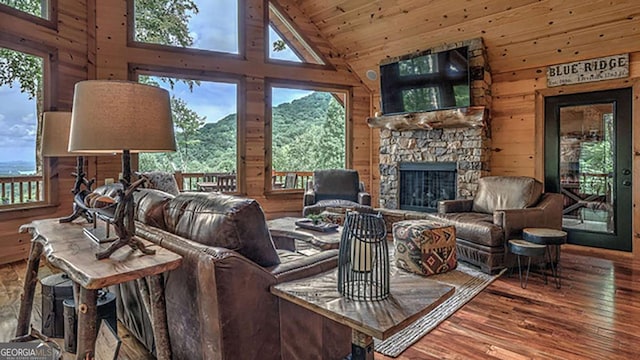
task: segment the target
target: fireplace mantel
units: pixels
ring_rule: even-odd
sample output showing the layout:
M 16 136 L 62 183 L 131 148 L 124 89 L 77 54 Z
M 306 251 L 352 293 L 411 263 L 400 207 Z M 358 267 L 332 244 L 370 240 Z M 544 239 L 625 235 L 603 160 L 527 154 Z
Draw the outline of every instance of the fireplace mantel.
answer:
M 488 109 L 484 106 L 473 106 L 471 107 L 425 112 L 417 112 L 393 115 L 384 115 L 375 117 L 371 117 L 367 119 L 368 126 L 372 128 L 385 128 L 391 130 L 401 131 L 410 130 L 428 130 L 442 128 L 477 128 L 486 127 L 488 116 Z

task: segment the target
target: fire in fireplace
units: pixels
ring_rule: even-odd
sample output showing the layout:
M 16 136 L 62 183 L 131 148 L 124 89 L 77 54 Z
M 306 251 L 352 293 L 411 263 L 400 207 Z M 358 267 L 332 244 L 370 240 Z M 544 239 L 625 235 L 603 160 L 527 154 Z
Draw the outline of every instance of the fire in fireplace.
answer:
M 457 167 L 455 162 L 401 162 L 399 165 L 400 174 L 399 195 L 399 205 L 400 209 L 428 212 L 437 212 L 437 201 L 455 199 L 457 190 L 456 187 Z

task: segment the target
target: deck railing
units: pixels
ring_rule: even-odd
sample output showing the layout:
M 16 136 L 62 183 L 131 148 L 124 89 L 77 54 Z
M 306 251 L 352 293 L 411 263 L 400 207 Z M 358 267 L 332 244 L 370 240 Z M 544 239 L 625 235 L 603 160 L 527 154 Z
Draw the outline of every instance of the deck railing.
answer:
M 36 175 L 30 175 L 28 176 L 11 176 L 13 177 L 0 176 L 0 197 L 1 205 L 13 205 L 44 201 L 44 194 L 43 177 Z
M 235 179 L 235 173 L 209 172 L 176 172 L 175 177 L 178 183 L 179 188 L 185 191 L 198 191 L 203 190 L 202 184 L 205 184 L 204 188 L 208 188 L 213 191 L 217 187 L 223 192 L 236 192 L 236 181 L 230 181 Z M 313 178 L 313 172 L 307 171 L 288 172 L 274 171 L 272 174 L 272 184 L 274 189 L 305 189 L 308 181 Z

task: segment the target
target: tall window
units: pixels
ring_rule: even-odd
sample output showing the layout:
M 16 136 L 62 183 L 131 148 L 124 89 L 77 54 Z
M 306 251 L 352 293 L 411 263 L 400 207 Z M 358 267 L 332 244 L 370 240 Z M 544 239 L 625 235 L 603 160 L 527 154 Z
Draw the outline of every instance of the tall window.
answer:
M 3 205 L 10 204 L 17 204 L 36 201 L 42 201 L 42 163 L 37 151 L 38 121 L 42 112 L 43 96 L 43 58 L 6 48 L 0 47 L 0 201 Z
M 198 49 L 237 54 L 239 53 L 238 0 L 133 0 L 134 15 L 134 30 L 133 37 L 135 41 L 145 43 L 158 44 L 186 48 Z
M 208 172 L 237 173 L 237 106 L 238 83 L 209 81 L 141 75 L 138 81 L 167 89 L 170 93 L 177 148 L 176 153 L 150 153 L 140 154 L 140 169 L 143 171 L 160 170 L 173 172 L 178 170 L 186 173 L 194 172 L 201 173 Z
M 346 164 L 346 111 L 347 91 L 341 90 L 271 86 L 271 121 L 272 185 L 274 189 L 289 188 L 303 188 L 305 180 L 313 170 L 320 169 L 344 168 Z
M 46 19 L 50 19 L 51 9 L 51 0 L 0 0 L 0 4 L 6 5 L 10 7 L 31 15 Z

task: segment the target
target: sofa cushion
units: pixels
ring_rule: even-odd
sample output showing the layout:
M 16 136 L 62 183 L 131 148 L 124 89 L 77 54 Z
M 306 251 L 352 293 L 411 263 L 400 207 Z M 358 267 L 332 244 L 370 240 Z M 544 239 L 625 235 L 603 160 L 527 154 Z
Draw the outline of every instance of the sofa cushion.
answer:
M 488 214 L 480 213 L 448 213 L 442 214 L 436 213 L 432 213 L 428 216 L 433 219 L 439 219 L 445 224 L 455 226 L 457 238 L 475 242 L 479 244 L 490 246 L 502 246 L 504 237 L 503 229 L 493 223 L 493 216 Z
M 356 202 L 358 201 L 359 184 L 359 178 L 357 170 L 343 169 L 335 169 L 333 170 L 316 170 L 314 173 L 314 190 L 316 194 L 316 201 L 331 199 L 338 199 Z
M 263 211 L 258 203 L 254 200 L 216 193 L 182 193 L 164 205 L 164 218 L 167 231 L 208 246 L 222 247 L 236 251 L 249 259 L 262 266 L 273 266 L 280 262 L 268 229 Z
M 530 207 L 537 203 L 542 193 L 542 184 L 532 177 L 491 176 L 481 178 L 478 180 L 478 189 L 473 202 L 473 211 L 482 213 L 491 214 L 496 210 L 511 209 L 520 209 Z
M 140 177 L 145 179 L 146 181 L 144 185 L 147 188 L 151 189 L 155 189 L 166 192 L 175 196 L 179 194 L 180 190 L 176 180 L 173 173 L 166 172 L 160 171 L 153 171 L 149 172 L 138 173 Z
M 136 206 L 135 219 L 148 225 L 162 229 L 166 229 L 164 218 L 164 204 L 175 197 L 174 196 L 165 192 L 153 189 L 138 189 L 133 195 Z

